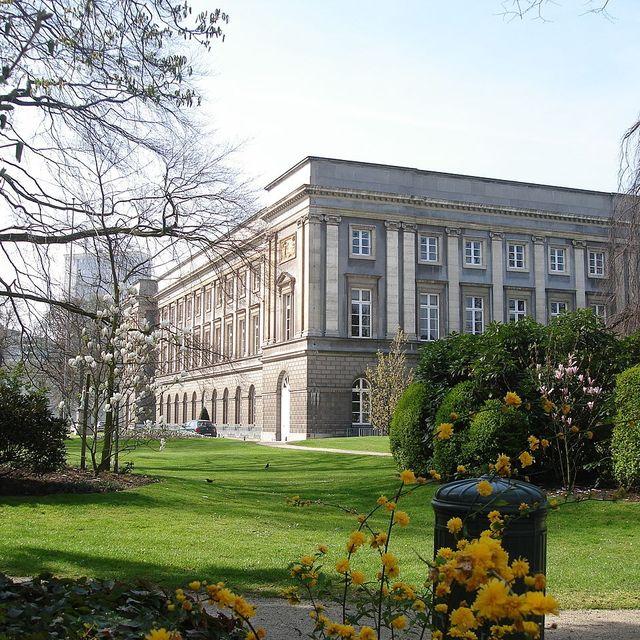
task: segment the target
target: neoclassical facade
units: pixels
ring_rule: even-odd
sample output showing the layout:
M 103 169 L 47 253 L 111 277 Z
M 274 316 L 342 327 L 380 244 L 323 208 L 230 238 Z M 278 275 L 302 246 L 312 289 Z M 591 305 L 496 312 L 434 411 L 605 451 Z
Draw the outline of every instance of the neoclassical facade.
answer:
M 157 377 L 160 384 L 155 411 L 169 423 L 179 423 L 197 416 L 204 405 L 222 433 L 273 440 L 288 440 L 366 432 L 368 424 L 368 389 L 363 372 L 401 327 L 408 336 L 411 356 L 422 342 L 437 339 L 451 332 L 481 333 L 490 321 L 515 321 L 528 315 L 543 323 L 568 310 L 585 307 L 604 317 L 613 310 L 606 283 L 611 268 L 624 269 L 624 261 L 612 266 L 606 247 L 615 194 L 442 173 L 309 156 L 266 186 L 270 203 L 244 226 L 247 251 L 212 262 L 201 254 L 159 278 L 156 304 L 160 319 L 182 337 L 163 345 Z M 622 285 L 616 296 L 626 295 Z

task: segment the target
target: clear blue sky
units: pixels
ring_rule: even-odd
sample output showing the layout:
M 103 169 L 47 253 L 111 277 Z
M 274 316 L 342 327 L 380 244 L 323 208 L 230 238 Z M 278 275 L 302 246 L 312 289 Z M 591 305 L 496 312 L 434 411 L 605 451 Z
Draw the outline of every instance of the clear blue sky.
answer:
M 506 22 L 499 14 L 502 0 L 345 1 L 230 0 L 220 6 L 231 15 L 225 43 L 218 46 L 209 67 L 214 76 L 206 81 L 205 114 L 221 139 L 245 143 L 236 161 L 262 185 L 306 155 L 321 155 L 437 170 L 606 190 L 617 189 L 620 137 L 640 112 L 640 3 L 636 0 L 610 0 L 612 20 L 584 13 L 587 0 L 557 0 L 561 6 L 548 5 L 548 23 L 532 20 Z M 196 6 L 215 6 L 207 0 L 196 0 Z

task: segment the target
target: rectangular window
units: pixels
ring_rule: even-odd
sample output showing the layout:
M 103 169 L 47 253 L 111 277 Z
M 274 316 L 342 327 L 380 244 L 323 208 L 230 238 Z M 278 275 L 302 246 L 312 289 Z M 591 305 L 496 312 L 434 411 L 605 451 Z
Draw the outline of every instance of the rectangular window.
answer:
M 190 295 L 186 300 L 185 308 L 186 316 L 186 320 L 192 319 L 191 318 L 192 314 L 192 299 Z
M 218 307 L 222 305 L 223 299 L 223 295 L 222 284 L 219 280 L 215 285 L 216 299 L 216 307 Z
M 178 325 L 181 325 L 183 321 L 183 303 L 184 302 L 180 301 L 177 306 L 177 321 Z
M 221 326 L 218 323 L 214 329 L 213 360 L 218 361 L 221 359 L 222 355 Z
M 604 277 L 605 273 L 605 253 L 602 251 L 589 251 L 588 255 L 589 263 L 589 276 L 594 277 Z
M 195 327 L 194 330 L 192 346 L 192 357 L 193 367 L 196 368 L 200 366 L 202 349 L 200 335 L 200 327 Z
M 553 273 L 566 273 L 566 249 L 564 248 L 551 247 L 549 251 L 550 251 L 550 271 Z
M 194 310 L 195 318 L 199 318 L 201 314 L 201 295 L 199 291 L 195 296 Z
M 250 346 L 252 355 L 257 354 L 260 350 L 260 318 L 259 314 L 256 314 L 251 317 L 250 322 L 251 342 Z
M 290 340 L 292 333 L 292 294 L 289 292 L 282 294 L 282 312 L 283 340 Z
M 211 362 L 211 330 L 210 326 L 205 326 L 203 334 L 202 355 L 202 362 L 203 366 L 208 366 Z
M 238 338 L 236 354 L 240 357 L 245 356 L 246 334 L 246 318 L 242 317 L 238 319 L 238 323 L 237 340 Z
M 371 333 L 372 307 L 371 303 L 372 297 L 372 293 L 370 289 L 353 288 L 351 291 L 351 337 L 371 338 Z
M 240 272 L 237 277 L 237 290 L 239 299 L 243 299 L 246 295 L 246 277 L 245 272 Z
M 208 311 L 207 312 L 211 310 L 212 302 L 212 288 L 208 286 L 205 290 L 205 311 Z
M 258 293 L 260 289 L 260 266 L 256 266 L 251 269 L 251 289 L 253 293 Z
M 567 311 L 567 303 L 560 301 L 551 301 L 550 306 L 550 318 L 556 318 Z
M 225 279 L 225 299 L 227 303 L 231 302 L 233 298 L 233 277 L 230 276 Z
M 361 229 L 353 228 L 351 231 L 351 252 L 353 256 L 372 256 L 372 233 L 371 229 Z
M 421 340 L 434 341 L 439 339 L 439 294 L 431 294 L 421 293 L 419 297 L 419 327 Z
M 515 322 L 526 317 L 527 313 L 527 303 L 525 299 L 508 299 L 508 316 L 509 322 Z
M 464 263 L 468 266 L 482 266 L 483 262 L 482 251 L 482 242 L 478 240 L 466 240 L 464 244 Z
M 234 355 L 234 339 L 233 322 L 229 320 L 225 325 L 225 352 L 224 354 L 227 359 L 232 359 Z
M 591 305 L 592 312 L 606 323 L 607 313 L 606 305 L 602 303 L 595 303 Z
M 484 330 L 484 299 L 479 296 L 466 296 L 465 301 L 465 328 L 467 333 L 476 334 L 481 334 Z
M 419 261 L 427 263 L 439 263 L 439 238 L 436 236 L 429 236 L 420 234 L 419 237 Z
M 522 270 L 526 269 L 525 256 L 526 249 L 524 244 L 508 243 L 508 268 Z

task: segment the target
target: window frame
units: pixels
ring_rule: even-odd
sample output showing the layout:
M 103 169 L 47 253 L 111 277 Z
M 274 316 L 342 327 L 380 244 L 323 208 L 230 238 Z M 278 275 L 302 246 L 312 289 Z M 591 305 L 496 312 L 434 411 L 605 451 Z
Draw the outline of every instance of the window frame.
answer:
M 352 384 L 351 391 L 351 425 L 359 427 L 367 426 L 371 426 L 371 386 L 368 380 L 363 376 L 355 379 Z M 355 412 L 354 408 L 357 404 L 358 410 Z M 353 420 L 357 414 L 358 420 Z M 368 420 L 363 420 L 364 416 Z
M 440 327 L 441 314 L 440 311 L 440 294 L 435 292 L 427 291 L 418 291 L 418 337 L 420 341 L 430 342 L 438 340 L 441 334 Z M 435 324 L 436 325 L 435 338 L 431 336 L 432 329 L 430 325 L 433 319 L 428 312 L 426 319 L 428 336 L 424 338 L 422 327 L 423 318 L 422 315 L 423 308 L 429 312 L 435 308 L 436 313 Z M 435 307 L 431 303 L 431 297 L 435 297 L 436 301 Z M 422 300 L 423 296 L 427 298 L 427 304 L 423 305 Z
M 349 224 L 349 258 L 355 259 L 374 260 L 376 259 L 376 228 L 374 225 L 360 224 L 354 224 Z M 354 253 L 353 236 L 353 232 L 368 232 L 370 239 L 369 254 L 358 253 Z
M 517 322 L 522 319 L 526 318 L 528 314 L 527 305 L 528 307 L 528 302 L 527 298 L 508 297 L 507 302 L 507 316 L 508 322 Z M 524 309 L 522 310 L 518 309 L 517 306 L 512 311 L 511 306 L 511 302 L 519 303 L 523 303 Z M 514 316 L 512 319 L 512 313 Z
M 520 272 L 529 272 L 528 261 L 528 246 L 526 242 L 515 240 L 506 240 L 506 265 L 507 271 Z M 523 251 L 522 260 L 524 266 L 511 265 L 510 258 L 510 247 L 522 247 Z
M 562 275 L 564 276 L 569 275 L 569 256 L 568 247 L 559 245 L 550 245 L 548 252 L 548 268 L 549 274 L 554 275 Z M 553 269 L 552 251 L 562 251 L 564 256 L 563 261 L 564 269 L 562 270 Z M 557 265 L 557 257 L 556 259 L 556 267 Z
M 549 299 L 549 319 L 550 321 L 560 316 L 561 315 L 570 311 L 569 307 L 569 303 L 565 300 L 553 299 Z M 554 305 L 564 305 L 564 311 L 559 311 L 555 314 L 552 310 Z
M 588 277 L 598 279 L 602 279 L 607 277 L 607 254 L 606 250 L 597 248 L 587 248 L 587 269 Z M 602 273 L 593 272 L 591 268 L 591 256 L 602 255 Z
M 428 265 L 438 266 L 442 265 L 442 244 L 441 240 L 442 238 L 441 234 L 433 233 L 429 231 L 419 231 L 417 234 L 417 249 L 418 263 Z M 422 238 L 429 240 L 435 240 L 435 252 L 436 256 L 435 260 L 425 259 L 422 256 Z
M 349 338 L 370 339 L 373 337 L 373 305 L 374 293 L 373 288 L 354 284 L 349 287 Z M 368 331 L 369 335 L 363 335 L 364 324 L 362 319 L 368 316 Z M 358 333 L 354 336 L 354 325 L 353 321 L 354 317 L 358 317 Z M 366 291 L 369 295 L 369 299 L 365 301 L 361 295 Z M 369 314 L 363 313 L 363 308 L 366 304 L 369 308 Z M 354 315 L 354 303 L 358 305 L 358 313 Z M 354 300 L 354 292 L 359 291 L 358 300 Z
M 476 269 L 486 269 L 486 242 L 483 238 L 471 237 L 464 237 L 462 243 L 462 264 L 463 268 Z M 467 243 L 478 243 L 480 251 L 480 262 L 476 264 L 467 262 Z
M 486 326 L 485 309 L 487 305 L 484 296 L 473 293 L 468 294 L 464 293 L 464 313 L 465 311 L 464 323 L 465 333 L 476 335 L 480 335 L 485 332 Z M 480 312 L 480 321 L 481 329 L 478 333 L 476 329 L 477 318 L 475 318 L 475 313 Z M 475 304 L 478 300 L 481 302 L 480 307 L 476 307 Z M 473 300 L 473 306 L 469 306 L 469 300 Z M 470 312 L 472 314 L 470 320 L 468 316 Z M 469 325 L 471 325 L 472 330 L 468 330 Z

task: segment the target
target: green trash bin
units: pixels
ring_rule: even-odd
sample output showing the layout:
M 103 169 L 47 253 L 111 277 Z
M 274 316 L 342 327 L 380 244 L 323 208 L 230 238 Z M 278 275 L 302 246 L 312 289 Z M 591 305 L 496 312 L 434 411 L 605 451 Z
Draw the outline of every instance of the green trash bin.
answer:
M 485 476 L 479 478 L 471 478 L 450 482 L 443 485 L 436 491 L 432 504 L 435 513 L 434 554 L 442 547 L 456 548 L 456 538 L 447 530 L 447 523 L 450 518 L 459 517 L 465 521 L 469 538 L 475 538 L 490 526 L 486 515 L 494 509 L 507 516 L 519 515 L 518 519 L 508 522 L 503 533 L 502 543 L 511 560 L 521 557 L 529 561 L 531 573 L 546 573 L 546 560 L 547 532 L 546 519 L 548 507 L 545 493 L 534 485 L 517 479 Z M 487 480 L 493 486 L 493 493 L 485 497 L 479 494 L 476 487 L 480 480 Z M 526 515 L 521 514 L 520 506 L 523 502 L 530 506 Z M 544 619 L 541 623 L 541 638 L 544 638 Z

